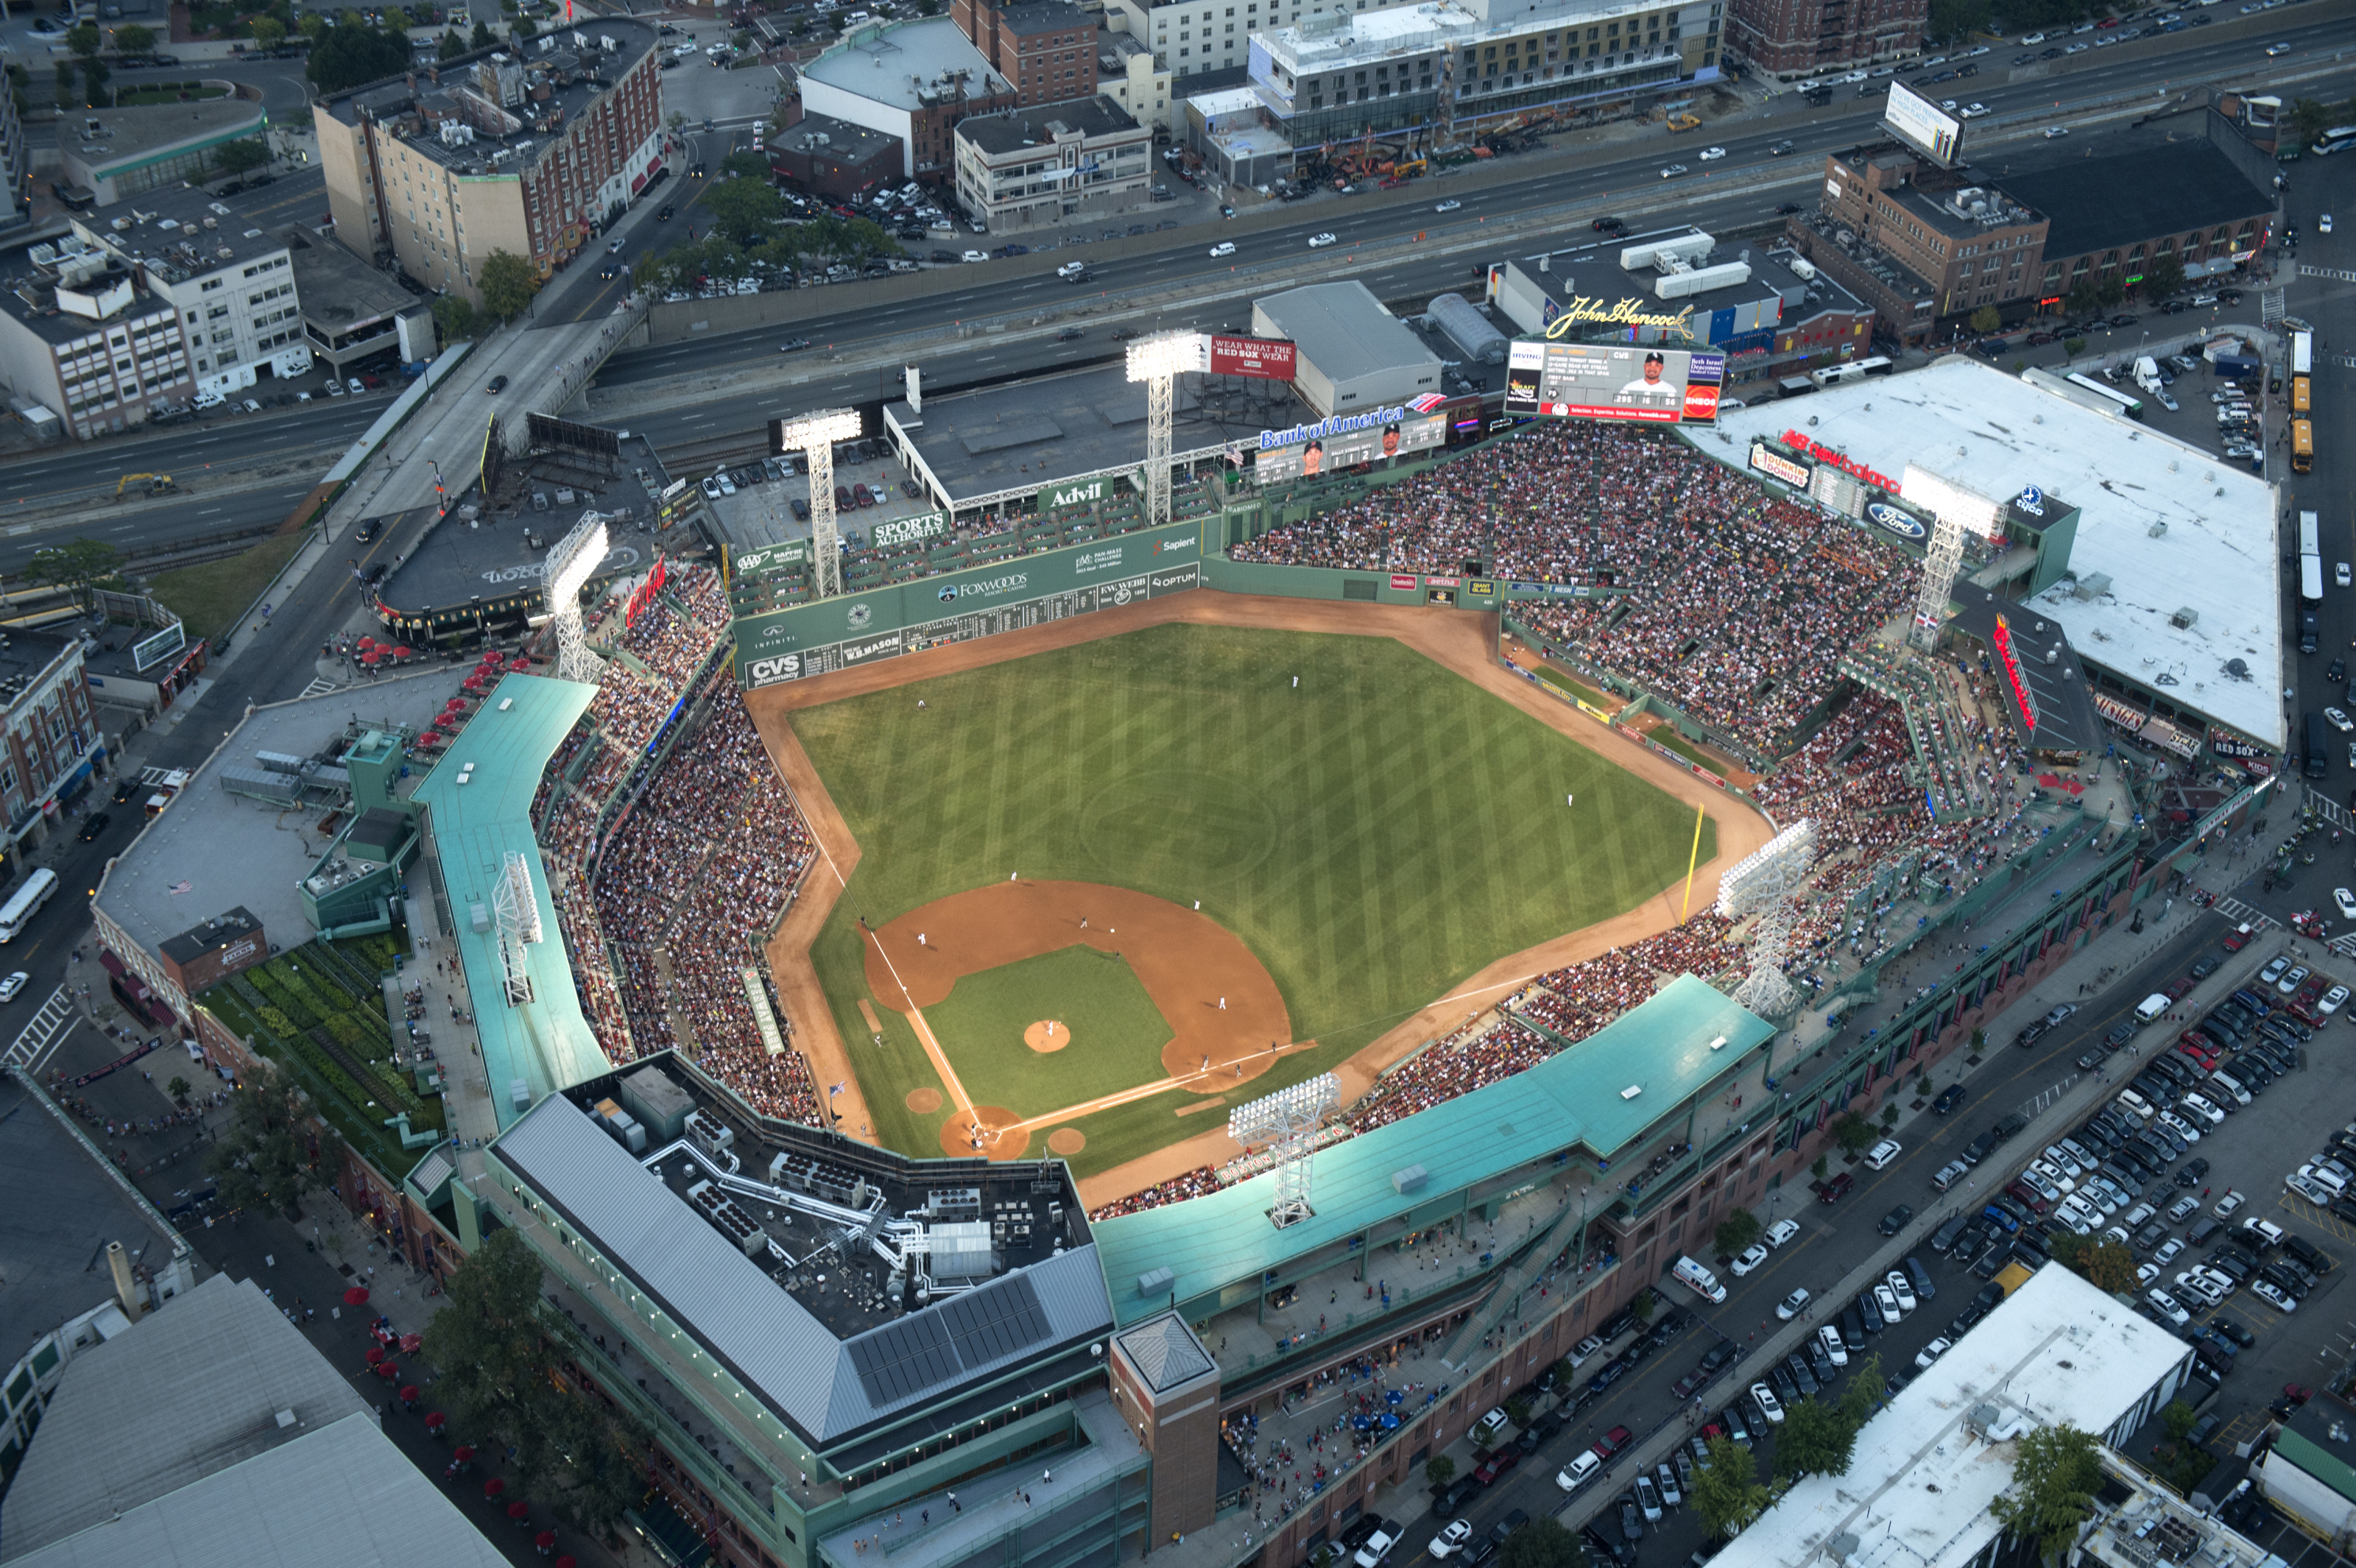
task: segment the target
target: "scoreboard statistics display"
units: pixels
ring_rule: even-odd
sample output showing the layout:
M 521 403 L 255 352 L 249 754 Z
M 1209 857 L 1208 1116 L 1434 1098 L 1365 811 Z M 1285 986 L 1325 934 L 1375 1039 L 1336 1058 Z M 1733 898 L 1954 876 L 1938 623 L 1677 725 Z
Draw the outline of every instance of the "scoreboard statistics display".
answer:
M 1504 411 L 1510 415 L 1646 422 L 1714 423 L 1723 382 L 1724 355 L 1629 344 L 1575 344 L 1515 341 L 1511 347 Z

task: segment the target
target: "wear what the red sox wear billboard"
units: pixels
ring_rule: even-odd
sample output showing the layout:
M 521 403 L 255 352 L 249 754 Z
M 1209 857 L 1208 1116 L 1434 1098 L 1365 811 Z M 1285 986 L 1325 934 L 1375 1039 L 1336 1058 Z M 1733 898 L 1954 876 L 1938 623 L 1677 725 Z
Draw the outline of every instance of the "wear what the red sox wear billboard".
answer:
M 1290 381 L 1296 377 L 1297 347 L 1292 341 L 1209 334 L 1208 369 L 1213 374 Z
M 1725 355 L 1627 344 L 1587 344 L 1515 341 L 1511 347 L 1504 412 L 1514 415 L 1621 421 L 1712 423 L 1716 419 L 1724 375 Z

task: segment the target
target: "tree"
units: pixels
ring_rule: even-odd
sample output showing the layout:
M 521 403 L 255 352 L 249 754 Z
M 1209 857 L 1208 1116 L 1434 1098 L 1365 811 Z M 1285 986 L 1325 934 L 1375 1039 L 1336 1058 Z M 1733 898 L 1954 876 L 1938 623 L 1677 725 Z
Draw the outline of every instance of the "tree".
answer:
M 97 27 L 91 24 L 81 24 L 69 29 L 64 36 L 64 42 L 74 55 L 85 58 L 93 58 L 99 53 L 102 44 L 102 36 Z
M 86 602 L 85 592 L 93 587 L 119 582 L 121 555 L 113 545 L 84 536 L 78 536 L 63 546 L 50 546 L 36 550 L 27 563 L 27 575 L 37 585 L 71 591 L 78 602 Z
M 2329 112 L 2322 102 L 2311 97 L 2303 96 L 2294 99 L 2285 115 L 2296 143 L 2304 145 L 2317 141 L 2329 125 Z
M 1819 1182 L 1823 1181 L 1827 1175 L 1829 1163 L 1826 1156 L 1820 1154 L 1813 1163 L 1810 1168 L 1813 1178 Z
M 2132 1292 L 2138 1286 L 2137 1266 L 2130 1249 L 2098 1238 L 2073 1236 L 2055 1239 L 2053 1258 L 2100 1289 L 2115 1294 Z
M 1541 1515 L 1509 1534 L 1499 1555 L 1499 1568 L 1585 1568 L 1588 1559 L 1579 1538 L 1551 1515 Z
M 1709 1537 L 1730 1538 L 1752 1523 L 1772 1501 L 1773 1493 L 1757 1479 L 1756 1460 L 1751 1451 L 1724 1435 L 1707 1439 L 1707 1456 L 1696 1467 L 1691 1499 Z
M 1851 1463 L 1857 1429 L 1836 1404 L 1810 1396 L 1786 1407 L 1785 1419 L 1775 1435 L 1772 1472 L 1777 1481 L 1785 1483 L 1809 1474 L 1846 1475 Z
M 272 51 L 283 45 L 287 35 L 286 25 L 274 16 L 263 15 L 252 17 L 248 24 L 250 33 L 257 47 L 263 51 Z
M 1880 1408 L 1885 1380 L 1879 1353 L 1865 1355 L 1861 1360 L 1852 1349 L 1852 1364 L 1849 1381 L 1843 1390 L 1837 1403 L 1841 1413 L 1853 1432 L 1859 1430 Z
M 1763 1227 L 1757 1217 L 1746 1209 L 1737 1208 L 1730 1211 L 1716 1228 L 1714 1239 L 1717 1249 L 1721 1255 L 1733 1256 L 1746 1250 L 1757 1242 Z
M 192 1087 L 186 1079 L 176 1075 L 167 1082 L 166 1092 L 176 1103 L 185 1106 L 192 1091 Z
M 1893 1129 L 1900 1116 L 1900 1110 L 1894 1097 L 1885 1104 L 1880 1119 L 1885 1131 Z
M 2161 1413 L 2165 1428 L 2171 1441 L 2181 1443 L 2199 1422 L 2199 1415 L 2192 1406 L 2180 1399 L 2171 1401 Z
M 437 44 L 437 58 L 441 60 L 448 60 L 467 52 L 468 45 L 454 28 L 445 28 Z
M 568 1522 L 585 1531 L 603 1531 L 644 1488 L 644 1456 L 651 1439 L 632 1417 L 573 1392 L 562 1365 L 573 1353 L 542 1309 L 541 1265 L 512 1228 L 494 1232 L 449 1278 L 450 1309 L 436 1314 L 426 1329 L 424 1349 L 440 1376 L 438 1396 L 452 1414 L 455 1426 L 477 1445 L 513 1445 L 521 1489 L 547 1502 Z
M 2094 1436 L 2066 1424 L 2031 1429 L 2018 1439 L 2011 1486 L 1990 1503 L 1990 1513 L 2017 1538 L 2034 1541 L 2041 1556 L 2051 1562 L 2062 1558 L 2091 1512 L 2092 1495 L 2104 1480 Z
M 104 85 L 111 76 L 111 71 L 103 60 L 94 55 L 80 59 L 80 69 L 84 87 L 85 103 L 91 107 L 102 107 Z
M 2113 273 L 2104 278 L 2097 291 L 2097 297 L 2100 304 L 2106 307 L 2115 306 L 2123 301 L 2125 296 L 2125 285 L 2116 274 Z
M 267 164 L 271 159 L 271 154 L 260 139 L 250 137 L 222 144 L 214 152 L 214 161 L 221 170 L 235 175 L 241 175 Z
M 1975 1028 L 1969 1039 L 1970 1051 L 1976 1055 L 1984 1050 L 1987 1040 L 1987 1033 L 1984 1028 Z
M 77 74 L 75 65 L 70 60 L 60 60 L 55 65 L 56 87 L 56 95 L 59 105 L 62 108 L 70 105 L 72 100 L 74 84 Z
M 526 260 L 504 250 L 494 250 L 478 269 L 477 282 L 483 296 L 484 307 L 496 321 L 505 322 L 522 313 L 539 290 L 540 281 Z
M 221 1198 L 232 1208 L 273 1208 L 292 1211 L 305 1194 L 331 1185 L 342 1163 L 334 1134 L 316 1127 L 311 1107 L 292 1081 L 266 1068 L 249 1078 L 232 1099 L 230 1123 L 207 1151 L 206 1167 L 214 1177 Z
M 2083 314 L 2095 308 L 2100 302 L 2099 287 L 2092 279 L 2082 277 L 2073 283 L 2067 295 L 2065 303 L 2069 310 L 2074 314 Z
M 1527 1400 L 1517 1395 L 1508 1399 L 1504 1405 L 1508 1419 L 1516 1428 L 1529 1425 L 1531 1412 Z
M 2146 267 L 2142 284 L 2147 299 L 2160 299 L 2179 292 L 2184 284 L 2185 275 L 2180 258 L 2173 251 L 2156 256 Z
M 1656 1297 L 1654 1292 L 1648 1289 L 1640 1293 L 1630 1304 L 1630 1311 L 1636 1323 L 1643 1325 L 1649 1323 L 1656 1308 Z
M 739 150 L 732 152 L 723 159 L 723 169 L 729 177 L 750 178 L 766 181 L 772 177 L 773 170 L 767 158 L 758 153 Z
M 430 308 L 444 343 L 472 338 L 478 329 L 477 313 L 473 304 L 466 296 L 455 293 L 445 293 L 435 297 Z
M 1425 1467 L 1425 1477 L 1430 1487 L 1436 1490 L 1445 1487 L 1453 1479 L 1456 1468 L 1454 1459 L 1443 1455 L 1430 1459 Z
M 305 13 L 296 24 L 297 29 L 314 45 L 330 30 L 331 25 L 324 14 L 315 11 Z
M 405 37 L 347 21 L 316 34 L 305 72 L 322 95 L 332 94 L 363 83 L 399 74 L 408 66 L 412 52 Z
M 469 41 L 469 49 L 476 50 L 496 48 L 497 38 L 486 22 L 477 19 L 474 24 Z
M 126 24 L 113 29 L 113 44 L 117 52 L 124 56 L 145 57 L 154 51 L 156 41 L 155 32 L 145 25 Z
M 1859 1153 L 1875 1140 L 1875 1133 L 1871 1124 L 1863 1116 L 1853 1111 L 1845 1111 L 1832 1123 L 1832 1131 L 1836 1141 L 1844 1151 L 1850 1154 Z
M 706 187 L 700 205 L 713 221 L 715 229 L 739 246 L 749 246 L 769 238 L 784 210 L 777 190 L 760 180 L 727 180 Z
M 1975 333 L 1984 336 L 1996 333 L 2000 329 L 2002 323 L 2001 313 L 1993 305 L 1983 305 L 1974 312 L 1969 319 L 1969 325 Z

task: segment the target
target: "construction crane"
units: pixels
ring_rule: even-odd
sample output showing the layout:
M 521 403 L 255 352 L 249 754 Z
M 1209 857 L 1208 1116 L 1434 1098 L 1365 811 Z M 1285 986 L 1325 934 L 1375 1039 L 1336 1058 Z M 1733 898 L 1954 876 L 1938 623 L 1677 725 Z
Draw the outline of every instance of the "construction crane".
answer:
M 171 493 L 178 489 L 172 475 L 161 474 L 142 473 L 125 475 L 121 477 L 113 498 L 119 501 L 127 486 L 137 482 L 144 482 L 145 486 L 145 494 L 150 496 Z

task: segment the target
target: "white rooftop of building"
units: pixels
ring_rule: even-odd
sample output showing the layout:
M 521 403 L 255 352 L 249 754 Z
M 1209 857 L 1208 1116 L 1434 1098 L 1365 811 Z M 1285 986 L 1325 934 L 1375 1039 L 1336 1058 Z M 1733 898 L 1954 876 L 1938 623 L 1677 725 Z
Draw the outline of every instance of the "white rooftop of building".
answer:
M 2017 1439 L 2022 1432 L 2065 1422 L 2102 1439 L 2190 1356 L 2190 1346 L 2059 1264 L 2043 1266 L 1860 1430 L 1847 1475 L 1805 1477 L 1713 1559 L 1713 1568 L 1815 1568 L 1837 1560 L 1851 1568 L 1965 1568 L 1998 1531 L 1988 1504 L 2011 1483 Z
M 2143 425 L 2087 409 L 1987 365 L 1956 357 L 1903 374 L 1850 381 L 1792 403 L 1777 401 L 1721 415 L 1719 432 L 1738 447 L 1793 429 L 1882 474 L 1899 477 L 1911 461 L 1997 500 L 2033 485 L 2081 512 L 2070 565 L 2078 578 L 2109 576 L 2109 592 L 2082 601 L 2065 582 L 2033 600 L 2038 610 L 2060 624 L 2079 654 L 2147 687 L 2165 688 L 2171 701 L 2280 751 L 2286 737 L 2277 511 L 2274 486 L 2244 467 Z M 2247 679 L 2225 673 L 2232 659 L 2246 664 Z
M 1285 27 L 1261 36 L 1274 61 L 1298 74 L 1313 72 L 1363 59 L 1384 59 L 1404 52 L 1429 52 L 1476 36 L 1483 27 L 1480 20 L 1458 5 L 1444 1 L 1368 12 L 1354 12 L 1319 25 Z
M 952 92 L 951 79 L 963 75 L 965 97 L 977 98 L 1010 88 L 948 15 L 897 24 L 855 27 L 841 43 L 798 69 L 801 75 L 862 97 L 913 112 L 928 100 Z

